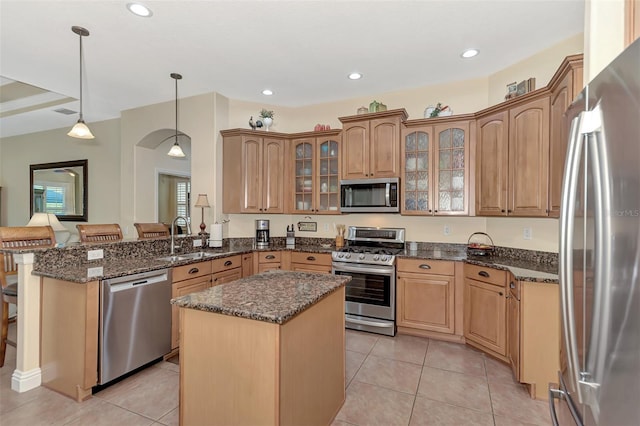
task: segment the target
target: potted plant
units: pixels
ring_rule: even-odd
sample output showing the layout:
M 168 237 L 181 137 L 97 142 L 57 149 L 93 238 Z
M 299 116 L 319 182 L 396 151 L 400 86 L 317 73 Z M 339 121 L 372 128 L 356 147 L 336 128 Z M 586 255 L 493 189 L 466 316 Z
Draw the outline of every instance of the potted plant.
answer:
M 269 131 L 269 128 L 273 122 L 273 117 L 274 113 L 273 110 L 268 110 L 263 108 L 260 112 L 260 117 L 262 118 L 262 122 L 264 123 L 266 132 L 267 131 Z

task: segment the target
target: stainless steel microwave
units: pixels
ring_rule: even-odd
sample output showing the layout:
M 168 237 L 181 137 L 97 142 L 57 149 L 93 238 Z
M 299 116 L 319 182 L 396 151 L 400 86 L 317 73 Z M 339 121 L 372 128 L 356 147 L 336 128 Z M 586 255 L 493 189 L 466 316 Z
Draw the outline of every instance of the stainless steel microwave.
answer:
M 340 185 L 341 206 L 340 210 L 344 213 L 399 212 L 399 178 L 377 178 L 375 179 L 363 179 L 341 180 Z

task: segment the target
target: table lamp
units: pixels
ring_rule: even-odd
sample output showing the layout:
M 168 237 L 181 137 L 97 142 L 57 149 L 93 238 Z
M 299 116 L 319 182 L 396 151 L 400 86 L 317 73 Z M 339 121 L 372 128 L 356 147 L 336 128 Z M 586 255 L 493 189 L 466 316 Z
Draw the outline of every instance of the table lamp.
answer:
M 205 233 L 206 226 L 204 222 L 204 208 L 209 208 L 210 206 L 206 194 L 198 194 L 198 197 L 194 207 L 198 207 L 202 209 L 201 223 L 200 226 L 201 232 L 198 234 L 201 235 Z
M 68 239 L 70 235 L 70 231 L 62 225 L 55 214 L 49 213 L 35 213 L 30 220 L 26 226 L 51 226 L 54 232 L 56 240 L 56 244 L 64 244 Z

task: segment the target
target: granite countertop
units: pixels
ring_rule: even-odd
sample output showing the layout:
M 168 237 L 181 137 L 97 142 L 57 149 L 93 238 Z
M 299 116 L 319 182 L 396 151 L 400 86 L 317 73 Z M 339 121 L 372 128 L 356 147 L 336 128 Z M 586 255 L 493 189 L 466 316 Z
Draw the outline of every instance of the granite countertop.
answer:
M 176 306 L 234 316 L 278 324 L 284 324 L 295 316 L 346 284 L 352 278 L 348 276 L 285 271 L 270 271 L 213 287 L 203 291 L 172 299 L 171 303 Z
M 49 265 L 45 268 L 36 264 L 33 273 L 37 275 L 73 282 L 84 283 L 96 280 L 114 278 L 132 274 L 173 267 L 246 253 L 266 251 L 292 251 L 310 253 L 324 253 L 329 254 L 335 250 L 335 246 L 328 246 L 296 244 L 295 248 L 288 248 L 284 246 L 275 246 L 257 249 L 252 247 L 226 248 L 208 248 L 204 250 L 208 254 L 207 258 L 196 259 L 186 259 L 173 261 L 161 260 L 161 256 L 134 256 L 123 258 L 111 259 L 107 258 L 95 261 L 72 264 L 64 263 Z M 462 261 L 476 265 L 511 271 L 518 280 L 551 283 L 558 283 L 557 264 L 540 262 L 533 260 L 503 256 L 468 256 L 465 250 L 457 250 L 443 245 L 444 249 L 436 248 L 423 249 L 415 251 L 406 250 L 399 254 L 397 258 Z

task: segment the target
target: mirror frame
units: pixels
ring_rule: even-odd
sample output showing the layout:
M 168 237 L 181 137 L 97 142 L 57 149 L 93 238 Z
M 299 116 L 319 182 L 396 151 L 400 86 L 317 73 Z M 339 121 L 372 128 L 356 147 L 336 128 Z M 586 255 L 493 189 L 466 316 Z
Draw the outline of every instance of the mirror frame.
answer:
M 69 221 L 88 222 L 88 159 L 70 161 L 36 164 L 30 165 L 30 184 L 29 188 L 30 206 L 30 213 L 29 217 L 33 217 L 33 205 L 34 195 L 33 191 L 34 179 L 34 172 L 40 170 L 75 167 L 82 167 L 82 174 L 83 185 L 82 196 L 83 210 L 81 214 L 73 215 L 56 215 L 59 221 Z

